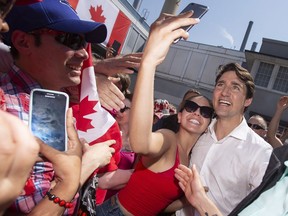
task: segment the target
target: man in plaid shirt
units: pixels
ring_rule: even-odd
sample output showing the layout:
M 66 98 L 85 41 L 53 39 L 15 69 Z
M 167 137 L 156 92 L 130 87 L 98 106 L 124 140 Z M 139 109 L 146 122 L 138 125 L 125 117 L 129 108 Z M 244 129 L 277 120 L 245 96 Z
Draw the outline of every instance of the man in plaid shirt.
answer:
M 9 72 L 3 75 L 0 79 L 0 86 L 5 94 L 2 93 L 1 107 L 7 111 L 17 116 L 28 124 L 29 102 L 29 95 L 31 90 L 35 88 L 42 88 L 61 91 L 65 87 L 78 85 L 80 82 L 81 68 L 84 60 L 88 59 L 88 55 L 85 49 L 86 42 L 100 43 L 104 41 L 106 37 L 106 29 L 105 25 L 94 22 L 80 20 L 76 13 L 66 0 L 45 0 L 25 1 L 18 0 L 10 13 L 6 19 L 10 27 L 10 32 L 3 34 L 3 39 L 5 43 L 11 46 L 11 53 L 15 63 Z M 10 209 L 12 211 L 25 214 L 30 212 L 33 207 L 42 199 L 50 188 L 54 173 L 52 164 L 48 162 L 37 162 L 34 166 L 30 176 L 22 193 Z M 67 214 L 72 214 L 73 208 Z

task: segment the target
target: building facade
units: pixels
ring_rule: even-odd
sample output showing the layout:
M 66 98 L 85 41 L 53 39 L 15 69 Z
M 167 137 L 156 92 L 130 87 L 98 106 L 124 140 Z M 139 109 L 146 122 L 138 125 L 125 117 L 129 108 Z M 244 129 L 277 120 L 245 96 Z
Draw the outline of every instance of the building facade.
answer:
M 269 123 L 274 113 L 278 99 L 282 96 L 288 94 L 288 43 L 286 42 L 263 38 L 260 50 L 257 52 L 248 50 L 242 51 L 181 40 L 176 44 L 172 45 L 165 60 L 157 69 L 155 81 L 155 97 L 165 99 L 177 106 L 185 92 L 190 88 L 196 89 L 206 96 L 211 98 L 215 82 L 216 74 L 219 66 L 231 62 L 237 62 L 249 70 L 254 78 L 256 85 L 256 90 L 253 102 L 246 112 L 246 117 L 256 114 L 262 115 L 266 120 Z M 130 3 L 125 0 L 115 1 L 117 0 L 111 0 L 133 21 L 129 30 L 122 50 L 122 54 L 142 51 L 149 32 L 149 28 L 145 22 L 145 18 L 140 16 Z M 288 114 L 282 116 L 280 127 L 280 134 L 284 131 L 288 125 Z M 132 77 L 132 90 L 134 85 L 137 72 Z

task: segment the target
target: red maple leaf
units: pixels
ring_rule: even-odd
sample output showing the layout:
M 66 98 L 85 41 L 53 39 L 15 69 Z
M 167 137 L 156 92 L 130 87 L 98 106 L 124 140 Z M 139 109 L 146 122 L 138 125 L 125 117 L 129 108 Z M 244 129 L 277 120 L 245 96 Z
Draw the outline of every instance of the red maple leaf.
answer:
M 91 114 L 95 112 L 94 108 L 98 102 L 99 101 L 90 101 L 88 100 L 88 96 L 87 96 L 82 100 L 81 101 L 79 107 L 79 118 L 77 122 L 77 128 L 82 131 L 87 132 L 88 129 L 91 129 L 95 127 L 91 124 L 92 120 L 84 117 L 85 116 L 89 114 Z
M 91 15 L 91 19 L 95 21 L 96 22 L 105 23 L 106 18 L 104 18 L 106 17 L 102 15 L 103 12 L 102 5 L 99 6 L 98 5 L 96 10 L 95 7 L 90 6 L 90 7 L 89 11 Z

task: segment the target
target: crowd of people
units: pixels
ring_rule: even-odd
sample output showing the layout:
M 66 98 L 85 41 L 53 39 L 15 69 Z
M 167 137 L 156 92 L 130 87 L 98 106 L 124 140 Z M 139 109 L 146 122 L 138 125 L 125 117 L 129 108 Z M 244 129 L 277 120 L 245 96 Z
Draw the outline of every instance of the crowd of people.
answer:
M 199 19 L 190 18 L 193 12 L 189 11 L 178 16 L 163 14 L 153 23 L 143 52 L 115 56 L 108 47 L 105 59 L 93 59 L 93 67 L 96 76 L 95 81 L 100 102 L 108 116 L 112 115 L 117 123 L 116 133 L 121 135 L 120 148 L 116 147 L 117 140 L 111 139 L 90 143 L 79 135 L 76 123 L 78 119 L 73 109 L 78 100 L 72 90 L 81 83 L 81 75 L 84 62 L 90 58 L 87 49 L 87 43 L 102 43 L 107 35 L 106 26 L 102 23 L 81 20 L 67 1 L 49 0 L 36 1 L 8 0 L 0 4 L 0 25 L 2 37 L 0 71 L 0 137 L 4 137 L 0 142 L 0 215 L 75 215 L 88 216 L 101 215 L 150 216 L 163 215 L 200 216 L 221 215 L 287 215 L 288 159 L 288 147 L 285 143 L 288 132 L 279 137 L 278 132 L 281 117 L 288 106 L 288 96 L 281 97 L 276 105 L 276 110 L 269 124 L 261 115 L 255 114 L 246 121 L 244 113 L 254 100 L 255 84 L 249 71 L 237 63 L 229 63 L 220 67 L 216 77 L 212 98 L 208 98 L 195 89 L 189 89 L 184 95 L 177 109 L 165 99 L 155 99 L 154 90 L 154 82 L 157 66 L 163 62 L 173 41 L 178 38 L 188 39 L 189 34 L 179 27 L 198 24 Z M 66 126 L 68 137 L 68 150 L 63 152 L 54 149 L 32 134 L 28 128 L 30 91 L 36 88 L 67 92 L 70 96 L 71 105 L 67 112 Z M 130 75 L 134 70 L 138 71 L 134 92 L 130 88 Z M 99 129 L 102 122 L 97 122 Z

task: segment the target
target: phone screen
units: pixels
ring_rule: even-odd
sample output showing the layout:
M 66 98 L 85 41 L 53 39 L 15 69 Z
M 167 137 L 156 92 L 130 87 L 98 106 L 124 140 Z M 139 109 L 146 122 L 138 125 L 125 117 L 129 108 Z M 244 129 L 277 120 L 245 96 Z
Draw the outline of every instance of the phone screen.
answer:
M 199 18 L 199 19 L 203 17 L 209 9 L 209 7 L 204 5 L 193 3 L 189 3 L 180 13 L 180 14 L 184 13 L 188 11 L 192 11 L 194 12 L 191 17 L 194 18 Z M 195 25 L 190 25 L 188 26 L 181 27 L 185 30 L 188 31 Z M 174 43 L 176 43 L 182 38 L 179 38 L 175 40 Z
M 66 112 L 68 108 L 68 95 L 64 93 L 60 92 L 52 91 L 48 91 L 41 89 L 40 90 L 34 89 L 31 93 L 30 105 L 29 124 L 30 129 L 34 135 L 41 139 L 42 141 L 60 151 L 65 151 L 67 146 L 66 123 Z

